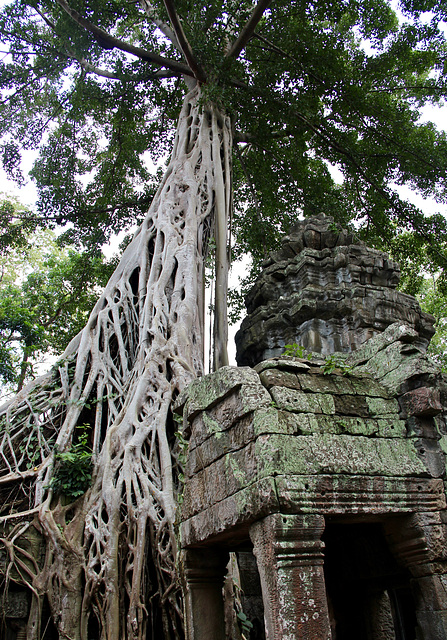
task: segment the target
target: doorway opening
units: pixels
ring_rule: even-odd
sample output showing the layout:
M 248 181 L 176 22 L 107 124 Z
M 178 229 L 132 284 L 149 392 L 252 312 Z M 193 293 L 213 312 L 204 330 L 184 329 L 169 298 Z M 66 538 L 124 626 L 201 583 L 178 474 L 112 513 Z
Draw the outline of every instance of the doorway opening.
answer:
M 328 523 L 323 538 L 325 545 L 324 570 L 333 640 L 416 640 L 416 627 L 415 604 L 411 590 L 409 572 L 399 565 L 389 549 L 381 525 L 377 523 Z

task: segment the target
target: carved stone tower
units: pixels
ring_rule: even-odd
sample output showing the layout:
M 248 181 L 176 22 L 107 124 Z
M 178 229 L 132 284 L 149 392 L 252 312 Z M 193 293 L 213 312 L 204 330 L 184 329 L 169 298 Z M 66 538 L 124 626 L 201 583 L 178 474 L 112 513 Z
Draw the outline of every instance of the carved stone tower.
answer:
M 236 336 L 238 364 L 252 366 L 265 359 L 281 355 L 286 344 L 298 343 L 308 350 L 326 355 L 336 352 L 351 352 L 395 322 L 402 322 L 418 331 L 421 346 L 425 348 L 434 332 L 432 316 L 423 312 L 415 298 L 395 290 L 400 278 L 399 266 L 385 253 L 367 247 L 348 231 L 339 229 L 330 216 L 320 215 L 297 222 L 289 236 L 284 238 L 281 249 L 264 262 L 264 271 L 246 297 L 248 315 Z

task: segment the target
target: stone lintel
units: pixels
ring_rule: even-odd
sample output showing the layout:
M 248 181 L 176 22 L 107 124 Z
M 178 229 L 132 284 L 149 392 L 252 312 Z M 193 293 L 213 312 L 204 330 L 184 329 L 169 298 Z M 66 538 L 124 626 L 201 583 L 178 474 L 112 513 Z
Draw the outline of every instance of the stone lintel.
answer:
M 187 518 L 215 503 L 266 477 L 274 477 L 278 475 L 291 476 L 333 475 L 336 484 L 338 475 L 365 476 L 382 476 L 386 478 L 425 477 L 429 475 L 423 463 L 419 459 L 411 440 L 406 440 L 344 435 L 320 434 L 309 436 L 289 436 L 269 434 L 259 437 L 245 447 L 223 456 L 188 479 L 184 489 L 183 517 Z
M 316 476 L 289 476 L 279 475 L 275 477 L 265 478 L 206 508 L 189 517 L 184 516 L 180 526 L 182 547 L 205 544 L 210 540 L 230 545 L 238 544 L 246 538 L 249 524 L 271 513 L 308 514 L 314 513 L 351 519 L 358 515 L 373 520 L 384 516 L 412 514 L 421 510 L 425 513 L 438 511 L 446 508 L 446 500 L 442 480 L 421 478 L 385 478 L 370 476 L 341 475 L 336 477 L 328 475 Z

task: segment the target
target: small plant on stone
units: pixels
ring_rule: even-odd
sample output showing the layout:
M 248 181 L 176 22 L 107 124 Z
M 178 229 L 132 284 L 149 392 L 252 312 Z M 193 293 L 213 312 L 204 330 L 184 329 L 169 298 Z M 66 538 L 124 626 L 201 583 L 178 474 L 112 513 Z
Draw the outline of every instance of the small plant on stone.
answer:
M 84 494 L 91 484 L 92 476 L 92 464 L 91 460 L 92 452 L 87 443 L 88 435 L 87 430 L 90 425 L 82 425 L 78 428 L 82 431 L 77 442 L 70 447 L 67 451 L 61 452 L 55 449 L 55 472 L 53 477 L 50 482 L 49 487 L 56 492 L 60 493 L 73 500 Z
M 252 623 L 243 611 L 239 611 L 237 614 L 237 619 L 243 640 L 247 640 L 249 638 L 250 632 L 253 627 Z
M 304 347 L 296 343 L 285 345 L 284 350 L 282 355 L 294 357 L 298 358 L 302 358 L 309 357 Z
M 181 431 L 177 431 L 174 433 L 177 443 L 179 449 L 179 453 L 177 457 L 180 469 L 178 475 L 178 479 L 181 486 L 182 487 L 185 481 L 185 477 L 183 471 L 187 461 L 188 440 L 186 439 Z M 178 497 L 178 503 L 182 505 L 183 499 L 183 495 L 181 492 Z M 180 422 L 176 416 L 173 418 L 178 422 Z
M 322 371 L 324 375 L 328 375 L 333 373 L 337 369 L 344 375 L 348 375 L 352 370 L 352 366 L 347 365 L 343 358 L 336 354 L 325 357 L 325 363 L 322 367 Z

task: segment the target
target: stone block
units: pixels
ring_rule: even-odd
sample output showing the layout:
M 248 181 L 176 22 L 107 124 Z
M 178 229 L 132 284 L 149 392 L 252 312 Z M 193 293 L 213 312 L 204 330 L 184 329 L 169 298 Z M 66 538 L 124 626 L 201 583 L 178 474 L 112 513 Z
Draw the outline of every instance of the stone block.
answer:
M 383 332 L 377 335 L 348 356 L 348 362 L 354 366 L 358 366 L 371 360 L 371 358 L 391 344 L 395 342 L 411 343 L 418 339 L 419 336 L 416 330 L 402 322 L 396 322 L 387 327 Z
M 399 419 L 396 417 L 392 416 L 377 419 L 378 431 L 379 437 L 394 438 L 405 438 L 407 433 L 405 421 Z
M 212 407 L 215 403 L 231 393 L 232 390 L 243 385 L 251 388 L 254 394 L 257 386 L 259 387 L 259 396 L 260 402 L 265 395 L 265 390 L 260 383 L 259 378 L 255 371 L 247 367 L 234 367 L 226 366 L 213 373 L 206 375 L 201 378 L 194 380 L 187 389 L 186 396 L 182 395 L 176 406 L 178 406 L 182 401 L 187 400 L 186 405 L 187 417 L 192 419 L 198 412 Z
M 307 372 L 311 369 L 310 365 L 296 358 L 282 356 L 284 357 L 277 357 L 265 360 L 255 365 L 254 370 L 258 373 L 269 369 L 273 369 L 277 368 L 286 371 L 291 371 L 296 373 L 301 372 Z
M 280 387 L 272 387 L 270 390 L 271 395 L 278 408 L 294 412 L 303 413 L 314 413 L 335 414 L 334 400 L 332 396 L 327 394 L 316 394 L 307 393 L 297 390 Z
M 190 447 L 197 446 L 213 435 L 217 438 L 221 437 L 221 433 L 229 429 L 243 417 L 262 407 L 268 408 L 271 404 L 272 400 L 266 389 L 265 390 L 260 383 L 257 385 L 244 385 L 231 391 L 224 401 L 219 401 L 209 408 L 201 411 L 194 411 L 193 415 L 190 419 L 191 427 L 191 433 L 195 434 L 191 441 Z
M 344 395 L 340 396 L 334 396 L 333 400 L 334 402 L 335 411 L 338 415 L 347 416 L 370 417 L 370 414 L 367 403 L 365 398 L 357 395 Z
M 349 375 L 349 379 L 350 385 L 354 388 L 354 392 L 359 395 L 369 396 L 370 397 L 389 398 L 389 394 L 387 390 L 377 381 L 371 377 L 359 376 L 353 374 Z
M 199 471 L 186 481 L 184 488 L 182 512 L 185 517 L 189 517 L 215 503 L 239 491 L 254 481 L 260 476 L 266 476 L 270 473 L 259 473 L 259 462 L 256 455 L 255 443 L 250 443 L 245 447 L 221 457 L 212 464 Z
M 397 367 L 390 371 L 385 373 L 381 379 L 382 384 L 387 388 L 391 395 L 399 395 L 409 390 L 410 380 L 412 384 L 415 379 L 433 375 L 435 376 L 439 374 L 439 367 L 426 358 L 419 356 L 407 357 L 401 361 Z
M 431 417 L 422 417 L 410 416 L 405 421 L 407 426 L 409 438 L 410 437 L 418 436 L 419 437 L 439 440 L 439 434 L 435 420 Z
M 282 436 L 272 435 L 259 437 L 256 443 L 255 452 L 261 464 L 257 473 L 269 475 L 274 474 L 291 475 L 335 474 L 372 475 L 394 476 L 398 477 L 427 475 L 427 471 L 419 459 L 411 442 L 392 439 L 368 438 L 360 436 L 319 434 L 311 436 Z
M 345 474 L 333 475 L 322 474 L 314 476 L 280 475 L 276 477 L 277 492 L 282 512 L 309 512 L 338 515 L 355 514 L 407 514 L 421 509 L 425 511 L 439 509 L 443 509 L 446 502 L 443 486 L 440 480 L 421 478 L 404 478 L 369 476 L 356 476 Z
M 447 637 L 447 613 L 444 611 L 429 611 L 427 612 L 420 612 L 417 616 L 418 626 L 417 628 L 418 638 L 430 640 L 445 640 Z
M 445 611 L 447 599 L 447 581 L 445 576 L 433 575 L 418 578 L 416 583 L 417 587 L 418 595 L 421 600 L 420 608 L 424 611 L 430 612 L 441 611 Z
M 342 394 L 355 393 L 350 381 L 346 378 L 334 375 L 310 375 L 298 374 L 298 378 L 302 390 L 316 393 L 333 394 Z
M 393 414 L 397 416 L 399 409 L 399 404 L 395 398 L 381 398 L 383 397 L 376 398 L 366 397 L 366 403 L 368 407 L 368 411 L 370 416 L 375 417 L 388 416 Z
M 427 475 L 426 469 L 419 459 L 411 442 L 393 439 L 369 438 L 358 436 L 319 434 L 308 436 L 292 436 L 272 434 L 268 434 L 257 437 L 256 441 L 236 451 L 226 454 L 187 480 L 184 490 L 183 512 L 187 518 L 264 477 L 279 475 L 300 475 L 339 474 L 393 476 L 398 477 Z
M 195 431 L 193 430 L 190 437 L 189 446 L 185 471 L 186 476 L 190 477 L 199 471 L 205 468 L 222 456 L 238 450 L 242 448 L 254 440 L 255 436 L 254 427 L 254 417 L 251 412 L 250 414 L 242 418 L 231 428 L 225 431 L 217 431 L 214 436 L 208 437 L 195 446 L 196 442 L 195 437 Z M 270 430 L 274 432 L 281 432 L 278 427 L 275 431 L 275 425 L 279 422 L 273 409 L 258 410 L 264 414 L 264 421 L 261 420 L 262 424 L 269 425 Z M 207 415 L 204 412 L 204 415 L 200 414 L 196 419 L 203 418 Z M 258 419 L 257 424 L 261 421 Z
M 261 372 L 259 376 L 263 386 L 269 389 L 273 386 L 281 386 L 294 389 L 300 389 L 301 387 L 296 375 L 290 372 L 284 371 L 277 369 L 268 369 Z
M 440 450 L 437 441 L 422 438 L 420 439 L 413 439 L 414 446 L 418 456 L 425 466 L 431 476 L 437 478 L 445 477 L 446 473 L 446 468 L 445 455 Z
M 411 416 L 434 416 L 438 414 L 442 411 L 442 406 L 440 402 L 440 395 L 438 390 L 427 387 L 421 387 L 409 391 L 400 397 L 399 401 L 404 417 Z
M 200 544 L 213 537 L 213 544 L 223 541 L 231 541 L 235 544 L 240 540 L 246 540 L 248 533 L 248 525 L 256 520 L 265 516 L 279 511 L 279 507 L 274 478 L 268 477 L 260 480 L 217 503 L 205 508 L 200 512 L 191 517 L 186 516 L 182 507 L 180 514 L 180 531 L 181 543 L 183 547 Z

